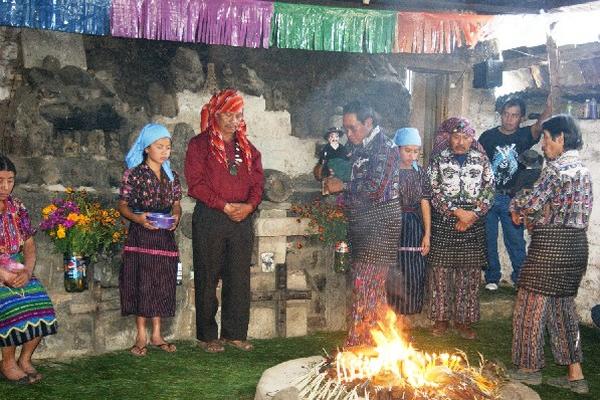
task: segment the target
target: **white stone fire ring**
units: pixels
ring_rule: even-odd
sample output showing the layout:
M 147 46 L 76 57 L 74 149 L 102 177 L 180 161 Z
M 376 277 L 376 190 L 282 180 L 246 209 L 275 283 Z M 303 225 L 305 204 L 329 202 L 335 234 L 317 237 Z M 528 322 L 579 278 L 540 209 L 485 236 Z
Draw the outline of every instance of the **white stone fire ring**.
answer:
M 256 389 L 255 400 L 301 400 L 298 396 L 299 390 L 291 383 L 309 372 L 309 370 L 324 360 L 322 356 L 313 356 L 291 360 L 284 362 L 266 370 L 261 377 Z M 500 399 L 505 400 L 541 400 L 538 394 L 533 390 L 527 386 L 515 381 L 510 381 L 502 386 Z

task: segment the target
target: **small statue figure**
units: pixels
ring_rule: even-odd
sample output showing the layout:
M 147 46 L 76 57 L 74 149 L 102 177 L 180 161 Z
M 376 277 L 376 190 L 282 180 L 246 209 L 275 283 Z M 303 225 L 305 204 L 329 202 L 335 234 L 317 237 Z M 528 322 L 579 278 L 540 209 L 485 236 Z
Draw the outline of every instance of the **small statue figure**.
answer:
M 349 180 L 350 176 L 349 150 L 344 145 L 340 143 L 340 137 L 345 133 L 341 128 L 331 127 L 325 132 L 324 137 L 328 142 L 321 150 L 318 163 L 313 170 L 316 179 L 320 181 L 324 178 L 333 175 L 339 178 L 343 181 Z

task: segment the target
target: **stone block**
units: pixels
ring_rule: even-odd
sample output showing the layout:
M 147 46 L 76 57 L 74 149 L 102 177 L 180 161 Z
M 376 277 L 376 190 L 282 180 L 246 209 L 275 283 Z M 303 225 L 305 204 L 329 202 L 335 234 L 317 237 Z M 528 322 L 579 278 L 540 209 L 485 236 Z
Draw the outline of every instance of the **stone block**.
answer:
M 69 304 L 69 313 L 72 314 L 90 314 L 95 312 L 98 306 L 95 302 L 90 302 L 88 303 L 75 303 Z M 103 304 L 99 305 L 102 306 Z
M 343 274 L 337 273 L 332 269 L 333 261 L 333 256 L 332 252 L 326 252 L 324 260 L 324 265 L 326 281 L 326 286 L 323 294 L 325 307 L 325 314 L 328 330 L 344 330 L 346 327 L 347 308 L 350 303 L 351 286 L 349 284 L 349 274 Z
M 305 300 L 288 300 L 286 303 L 286 337 L 306 336 L 308 329 L 307 324 L 307 320 L 309 301 Z
M 95 340 L 95 345 L 96 351 L 100 353 L 110 351 L 120 350 L 128 348 L 134 343 L 137 330 L 136 331 L 135 316 L 124 317 L 121 315 L 120 310 L 99 312 L 96 317 L 96 321 L 95 328 L 93 332 Z
M 276 289 L 275 285 L 275 273 L 251 272 L 251 292 L 272 291 Z
M 86 58 L 82 35 L 46 30 L 23 29 L 21 32 L 21 39 L 23 63 L 25 68 L 42 67 L 45 56 L 52 56 L 56 58 L 62 66 L 69 65 L 76 66 L 83 69 L 87 69 Z
M 281 264 L 285 263 L 286 259 L 287 245 L 287 240 L 285 236 L 260 236 L 257 238 L 258 246 L 258 254 L 259 256 L 264 253 L 273 253 L 273 259 L 276 264 Z
M 248 332 L 248 338 L 261 339 L 272 338 L 277 336 L 276 329 L 276 311 L 273 303 L 267 302 L 255 302 L 251 304 L 250 315 L 250 320 Z
M 35 354 L 36 358 L 66 358 L 77 357 L 85 355 L 94 354 L 95 350 L 93 340 L 94 323 L 95 323 L 93 314 L 89 314 L 69 315 L 67 318 L 62 312 L 57 316 L 59 323 L 59 328 L 58 333 L 44 338 Z
M 264 371 L 257 385 L 255 396 L 254 400 L 271 400 L 298 399 L 298 396 L 294 397 L 289 397 L 295 392 L 292 383 L 307 373 L 310 369 L 314 367 L 323 361 L 323 357 L 319 356 L 313 356 L 299 359 L 290 360 L 270 368 Z
M 287 278 L 287 288 L 290 290 L 307 290 L 308 288 L 306 277 L 304 270 L 292 270 L 288 269 Z
M 309 227 L 309 220 L 305 218 L 299 219 L 292 217 L 288 217 L 284 218 L 258 218 L 255 222 L 255 230 L 256 236 L 302 236 L 314 230 Z

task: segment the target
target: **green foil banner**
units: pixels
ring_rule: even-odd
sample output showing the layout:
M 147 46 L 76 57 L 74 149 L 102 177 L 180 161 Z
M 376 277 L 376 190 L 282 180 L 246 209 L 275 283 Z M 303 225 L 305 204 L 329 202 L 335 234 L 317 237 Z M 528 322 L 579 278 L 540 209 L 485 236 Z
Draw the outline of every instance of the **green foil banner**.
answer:
M 393 11 L 377 10 L 365 10 L 353 8 L 345 8 L 283 3 L 275 2 L 271 30 L 271 47 L 348 52 L 387 53 L 391 53 L 394 45 L 397 13 Z

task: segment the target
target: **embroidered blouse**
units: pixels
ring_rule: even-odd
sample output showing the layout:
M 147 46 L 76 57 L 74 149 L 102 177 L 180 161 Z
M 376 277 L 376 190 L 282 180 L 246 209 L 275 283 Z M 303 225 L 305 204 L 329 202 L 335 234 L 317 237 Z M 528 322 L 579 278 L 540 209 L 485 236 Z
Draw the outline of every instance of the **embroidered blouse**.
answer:
M 431 190 L 429 178 L 426 171 L 420 167 L 418 171 L 412 168 L 408 169 L 400 169 L 400 202 L 403 207 L 415 207 L 419 209 L 421 200 L 424 199 L 430 200 L 431 196 Z
M 347 203 L 350 207 L 361 208 L 399 198 L 399 165 L 400 159 L 398 150 L 388 138 L 382 132 L 378 132 L 366 145 L 360 145 L 353 147 L 351 158 L 351 180 L 347 184 L 345 193 Z
M 568 150 L 555 160 L 547 162 L 531 193 L 521 201 L 511 201 L 510 210 L 528 215 L 534 225 L 555 225 L 586 229 L 589 224 L 593 201 L 591 174 L 587 167 L 583 165 L 577 150 Z
M 487 156 L 478 150 L 471 148 L 466 155 L 465 162 L 461 164 L 451 150 L 447 148 L 439 153 L 431 162 L 428 169 L 431 183 L 432 196 L 431 200 L 432 206 L 437 212 L 448 217 L 453 215 L 453 211 L 459 208 L 468 209 L 476 213 L 480 217 L 486 214 L 492 205 L 494 196 L 494 175 Z
M 182 199 L 182 190 L 180 181 L 177 173 L 173 171 L 174 177 L 174 181 L 169 181 L 163 171 L 164 179 L 160 180 L 147 164 L 143 163 L 133 168 L 126 170 L 124 173 L 120 190 L 120 195 L 119 199 L 127 202 L 129 207 L 136 212 L 169 212 L 174 202 Z
M 5 254 L 12 255 L 21 251 L 24 242 L 35 234 L 35 230 L 32 226 L 28 211 L 21 201 L 9 195 L 5 203 L 5 210 L 0 213 L 0 254 Z

